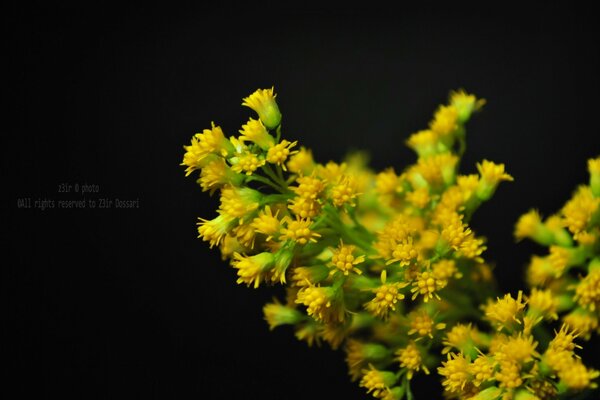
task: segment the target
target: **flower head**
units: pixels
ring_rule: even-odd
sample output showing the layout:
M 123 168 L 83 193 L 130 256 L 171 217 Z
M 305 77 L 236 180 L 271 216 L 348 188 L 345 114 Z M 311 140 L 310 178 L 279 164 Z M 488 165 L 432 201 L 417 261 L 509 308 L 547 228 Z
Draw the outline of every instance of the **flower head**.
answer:
M 414 373 L 420 371 L 422 368 L 426 375 L 430 373 L 427 367 L 423 363 L 422 357 L 419 349 L 414 342 L 410 342 L 406 347 L 398 349 L 396 352 L 397 360 L 399 363 L 401 368 L 407 368 L 407 375 L 408 379 L 412 379 Z
M 274 88 L 269 89 L 259 89 L 257 90 L 249 96 L 243 99 L 242 105 L 250 108 L 257 112 L 261 121 L 267 129 L 273 129 L 279 126 L 282 117 L 277 104 L 275 100 L 276 96 L 274 92 Z

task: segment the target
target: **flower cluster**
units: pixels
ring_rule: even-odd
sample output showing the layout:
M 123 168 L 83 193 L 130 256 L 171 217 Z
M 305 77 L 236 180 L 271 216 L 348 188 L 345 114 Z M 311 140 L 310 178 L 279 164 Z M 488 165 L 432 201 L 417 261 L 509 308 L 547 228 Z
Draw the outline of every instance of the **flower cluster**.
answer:
M 218 214 L 211 219 L 198 218 L 198 237 L 219 251 L 237 272 L 237 283 L 258 288 L 262 285 L 284 285 L 287 298 L 264 305 L 264 317 L 271 329 L 283 325 L 293 325 L 296 337 L 309 345 L 326 343 L 345 352 L 349 374 L 374 397 L 389 400 L 412 398 L 410 383 L 415 374 L 440 373 L 447 397 L 490 399 L 523 398 L 523 393 L 542 399 L 593 387 L 597 372 L 587 368 L 574 353 L 576 335 L 586 335 L 598 327 L 600 260 L 592 258 L 597 247 L 600 176 L 600 160 L 591 160 L 592 185 L 581 188 L 555 219 L 543 224 L 535 211 L 518 222 L 517 237 L 529 237 L 551 246 L 549 255 L 536 261 L 535 271 L 529 274 L 533 287 L 529 295 L 497 297 L 490 266 L 483 259 L 487 240 L 475 233 L 468 223 L 480 205 L 491 198 L 502 181 L 512 181 L 503 164 L 482 160 L 469 175 L 458 171 L 466 145 L 466 123 L 485 103 L 462 90 L 449 93 L 448 103 L 437 108 L 426 129 L 413 133 L 405 143 L 417 154 L 417 160 L 400 171 L 391 167 L 377 173 L 369 168 L 362 153 L 352 154 L 340 162 L 318 163 L 309 149 L 282 138 L 282 117 L 273 89 L 259 89 L 241 102 L 257 114 L 242 125 L 238 136 L 226 136 L 218 124 L 194 135 L 183 156 L 186 175 L 199 171 L 198 185 L 212 195 L 219 193 Z M 547 344 L 536 336 L 544 321 L 552 321 L 569 308 L 573 310 L 563 318 L 566 323 Z M 588 264 L 588 274 L 577 281 L 571 271 Z M 487 324 L 489 332 L 469 321 Z

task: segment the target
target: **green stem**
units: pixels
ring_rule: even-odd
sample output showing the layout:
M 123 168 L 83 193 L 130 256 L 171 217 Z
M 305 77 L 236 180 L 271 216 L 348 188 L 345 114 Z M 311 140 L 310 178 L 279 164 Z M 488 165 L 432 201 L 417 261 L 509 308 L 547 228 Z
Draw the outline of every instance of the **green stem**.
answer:
M 286 183 L 275 174 L 272 169 L 269 165 L 265 165 L 261 167 L 261 169 L 271 180 L 279 186 L 279 191 L 283 193 L 291 193 L 291 192 L 287 187 Z
M 281 192 L 281 188 L 276 184 L 270 180 L 264 177 L 257 175 L 252 175 L 246 178 L 246 182 L 256 181 L 259 182 L 263 183 Z
M 413 400 L 415 399 L 410 386 L 410 381 L 406 375 L 404 379 L 404 384 L 406 388 L 406 390 L 407 400 Z

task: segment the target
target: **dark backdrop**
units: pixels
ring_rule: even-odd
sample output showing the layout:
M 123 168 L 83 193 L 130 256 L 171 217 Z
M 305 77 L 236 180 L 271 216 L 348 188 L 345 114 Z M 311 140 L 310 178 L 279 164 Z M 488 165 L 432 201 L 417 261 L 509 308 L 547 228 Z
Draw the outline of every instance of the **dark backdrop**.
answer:
M 483 158 L 504 162 L 516 181 L 501 186 L 496 196 L 475 215 L 474 229 L 489 239 L 487 258 L 495 263 L 500 289 L 513 292 L 523 286 L 522 269 L 532 253 L 543 250 L 529 243 L 515 244 L 511 233 L 517 217 L 534 205 L 546 216 L 559 208 L 577 185 L 587 180 L 586 159 L 600 153 L 598 129 L 599 51 L 597 22 L 590 8 L 561 2 L 528 8 L 509 6 L 505 8 L 434 6 L 411 9 L 401 5 L 393 12 L 366 6 L 345 11 L 301 6 L 275 9 L 267 2 L 238 8 L 209 5 L 186 8 L 107 6 L 9 6 L 2 15 L 7 46 L 3 63 L 11 69 L 4 79 L 8 104 L 2 137 L 2 177 L 10 191 L 2 197 L 6 236 L 2 274 L 3 332 L 10 335 L 2 344 L 9 385 L 22 399 L 35 392 L 42 398 L 121 398 L 284 399 L 367 398 L 362 389 L 349 381 L 341 352 L 304 346 L 286 328 L 269 332 L 260 308 L 275 292 L 268 288 L 253 290 L 235 284 L 235 272 L 196 237 L 196 217 L 212 217 L 218 200 L 202 192 L 180 167 L 184 143 L 214 121 L 234 135 L 251 113 L 240 105 L 241 99 L 259 88 L 275 86 L 284 119 L 286 137 L 313 149 L 318 161 L 340 160 L 350 148 L 370 149 L 373 167 L 395 166 L 397 171 L 415 159 L 403 143 L 410 133 L 425 127 L 436 106 L 445 101 L 449 91 L 461 87 L 488 100 L 485 110 L 469 123 L 465 172 L 475 172 L 475 163 Z M 137 209 L 42 209 L 34 201 L 82 199 L 140 199 Z M 419 399 L 440 396 L 437 382 L 417 380 L 415 391 Z M 83 184 L 96 185 L 97 193 L 82 195 Z M 72 186 L 69 193 L 59 192 L 62 183 Z M 25 208 L 22 199 L 32 199 L 31 208 Z

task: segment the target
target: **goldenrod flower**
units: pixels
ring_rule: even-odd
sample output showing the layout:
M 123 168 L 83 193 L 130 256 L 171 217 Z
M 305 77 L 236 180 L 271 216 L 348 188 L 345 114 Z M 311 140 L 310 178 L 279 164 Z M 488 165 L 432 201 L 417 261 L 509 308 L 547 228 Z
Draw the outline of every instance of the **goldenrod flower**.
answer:
M 582 307 L 591 311 L 600 310 L 600 268 L 597 267 L 590 270 L 587 276 L 586 276 L 576 285 L 574 298 Z
M 519 334 L 508 337 L 503 341 L 500 344 L 494 351 L 494 356 L 496 360 L 504 362 L 507 361 L 513 362 L 521 365 L 526 362 L 533 360 L 533 357 L 539 357 L 539 354 L 535 350 L 538 344 L 531 335 L 524 335 L 521 331 Z
M 483 307 L 486 318 L 500 330 L 503 328 L 510 328 L 513 324 L 513 322 L 520 323 L 519 318 L 521 312 L 525 307 L 522 297 L 522 291 L 519 291 L 516 300 L 509 294 L 505 294 L 504 298 L 499 298 L 499 296 L 495 302 L 489 300 L 487 305 Z
M 219 157 L 219 158 L 214 159 L 202 167 L 200 177 L 197 181 L 204 191 L 210 191 L 210 196 L 218 189 L 226 185 L 236 186 L 240 184 L 243 177 L 232 171 L 232 170 L 226 163 L 224 159 Z
M 392 195 L 398 192 L 400 184 L 400 179 L 392 167 L 390 167 L 379 173 L 375 176 L 375 189 L 378 194 L 383 195 Z
M 242 221 L 252 216 L 252 212 L 256 210 L 259 206 L 259 202 L 262 197 L 261 193 L 255 190 L 245 187 L 239 188 L 231 186 L 226 186 L 221 191 L 219 213 L 229 218 L 237 218 Z
M 329 274 L 329 270 L 326 266 L 322 265 L 314 265 L 316 266 L 304 267 L 295 267 L 293 270 L 291 279 L 295 286 L 300 287 L 304 287 L 308 286 L 315 285 L 320 282 L 327 278 Z
M 553 243 L 554 239 L 552 232 L 542 221 L 540 214 L 537 210 L 533 209 L 520 216 L 515 226 L 514 235 L 517 240 L 521 240 L 525 238 L 530 238 L 543 245 L 549 245 Z
M 472 234 L 471 230 L 462 220 L 462 215 L 452 212 L 453 213 L 446 214 L 440 224 L 442 226 L 441 237 L 447 242 L 449 246 L 456 250 L 459 250 L 464 241 Z
M 252 221 L 251 225 L 254 230 L 258 233 L 264 234 L 266 236 L 266 242 L 272 239 L 279 234 L 280 229 L 281 225 L 280 220 L 277 218 L 278 210 L 274 215 L 269 205 L 266 205 L 264 209 L 260 211 L 257 217 Z
M 407 176 L 413 188 L 428 187 L 438 187 L 441 185 L 450 185 L 454 183 L 455 177 L 455 171 L 458 160 L 456 155 L 449 153 L 443 153 L 424 158 L 420 158 L 416 164 L 409 168 L 407 172 Z
M 563 247 L 552 245 L 549 249 L 550 254 L 548 256 L 548 260 L 553 270 L 554 276 L 558 278 L 562 275 L 569 266 L 573 265 L 572 251 L 569 249 Z
M 309 242 L 316 242 L 321 235 L 318 233 L 311 230 L 312 221 L 309 219 L 302 219 L 298 217 L 294 220 L 288 217 L 284 217 L 281 222 L 285 222 L 285 226 L 281 230 L 280 240 L 291 240 L 301 245 L 305 245 Z
M 357 191 L 356 183 L 356 179 L 352 176 L 344 175 L 330 189 L 330 197 L 334 206 L 340 207 L 346 204 L 353 206 L 355 205 L 355 199 L 359 194 Z
M 521 367 L 517 362 L 511 361 L 504 361 L 499 364 L 500 366 L 499 370 L 496 372 L 494 377 L 499 383 L 499 388 L 515 389 L 523 384 L 523 379 L 521 375 Z
M 545 400 L 556 399 L 558 392 L 556 385 L 546 379 L 529 379 L 528 386 L 532 394 L 537 397 L 537 399 Z M 536 400 L 535 398 L 531 400 Z
M 410 342 L 406 347 L 398 349 L 396 352 L 397 360 L 399 363 L 401 368 L 407 368 L 407 378 L 411 380 L 414 374 L 422 369 L 426 374 L 430 373 L 427 367 L 423 363 L 421 353 L 419 349 L 414 342 Z
M 385 261 L 387 265 L 398 262 L 400 266 L 407 266 L 417 259 L 419 254 L 418 249 L 413 242 L 413 238 L 409 236 L 407 238 L 396 244 L 392 252 L 390 260 Z
M 312 154 L 311 150 L 301 147 L 299 151 L 295 154 L 291 155 L 290 159 L 287 163 L 288 170 L 292 173 L 303 175 L 310 175 L 316 167 Z
M 396 303 L 400 300 L 404 299 L 405 295 L 399 291 L 408 285 L 408 283 L 404 282 L 385 283 L 385 274 L 382 274 L 382 284 L 378 287 L 372 290 L 375 294 L 374 298 L 365 304 L 365 309 L 374 315 L 381 318 L 386 318 L 391 310 L 396 311 Z
M 211 248 L 216 245 L 219 245 L 224 236 L 225 236 L 235 227 L 236 223 L 235 219 L 225 215 L 220 215 L 212 220 L 207 220 L 202 218 L 198 218 L 200 222 L 197 223 L 198 227 L 199 238 L 209 242 Z
M 198 133 L 193 136 L 191 140 L 191 145 L 183 147 L 186 151 L 181 164 L 187 166 L 186 171 L 186 177 L 196 169 L 202 168 L 204 159 L 211 154 L 216 154 L 224 157 L 235 150 L 232 145 L 225 137 L 220 126 L 215 126 L 214 122 L 211 122 L 212 128 L 203 130 L 203 133 Z
M 418 188 L 411 192 L 406 193 L 405 197 L 407 201 L 414 205 L 418 209 L 425 209 L 429 203 L 430 203 L 431 199 L 428 188 Z
M 469 372 L 472 376 L 472 383 L 477 387 L 478 387 L 485 382 L 492 379 L 494 376 L 494 372 L 496 361 L 491 357 L 487 356 L 481 353 L 469 366 Z
M 273 129 L 279 126 L 282 117 L 277 104 L 275 100 L 276 96 L 274 92 L 274 88 L 269 89 L 259 89 L 257 90 L 249 96 L 243 99 L 242 105 L 251 108 L 258 114 L 260 119 L 266 128 Z
M 336 350 L 346 338 L 348 334 L 348 328 L 345 324 L 340 324 L 337 322 L 332 323 L 327 323 L 320 325 L 319 329 L 319 333 L 320 337 L 330 345 L 333 350 Z
M 283 325 L 294 325 L 303 319 L 303 315 L 296 309 L 285 305 L 283 305 L 278 302 L 271 303 L 267 303 L 263 308 L 264 317 L 268 324 L 271 331 L 276 327 Z
M 441 330 L 446 328 L 446 324 L 442 323 L 435 323 L 434 319 L 430 316 L 426 310 L 421 308 L 422 309 L 415 310 L 411 312 L 407 316 L 410 328 L 408 335 L 418 334 L 419 338 L 415 340 L 418 340 L 426 336 L 433 339 L 433 334 L 434 330 Z
M 442 384 L 447 392 L 454 393 L 460 392 L 471 378 L 469 370 L 470 368 L 470 361 L 462 354 L 448 353 L 447 357 L 447 361 L 442 362 L 442 366 L 437 369 L 439 374 L 444 377 Z
M 242 125 L 242 129 L 239 131 L 241 135 L 239 139 L 242 143 L 247 141 L 252 142 L 259 146 L 263 150 L 267 150 L 275 144 L 275 138 L 269 134 L 267 130 L 261 121 L 250 118 L 248 122 L 244 125 Z
M 356 246 L 352 245 L 345 245 L 340 243 L 339 247 L 333 250 L 333 254 L 331 260 L 331 265 L 335 268 L 330 273 L 331 275 L 340 270 L 346 277 L 351 272 L 361 275 L 362 271 L 357 266 L 365 261 L 365 256 L 361 255 L 355 256 Z
M 416 299 L 419 295 L 423 296 L 423 301 L 426 303 L 435 296 L 439 300 L 440 298 L 437 292 L 444 287 L 446 282 L 442 280 L 437 279 L 433 273 L 429 271 L 425 271 L 418 273 L 416 278 L 412 284 L 411 292 L 413 292 L 412 299 Z
M 456 261 L 449 259 L 442 259 L 432 265 L 432 271 L 434 276 L 437 280 L 445 282 L 444 287 L 450 278 L 461 278 L 462 274 L 458 270 L 456 266 Z
M 238 173 L 244 173 L 247 175 L 251 175 L 259 168 L 265 164 L 265 160 L 257 155 L 247 150 L 244 150 L 234 158 L 232 158 L 233 162 L 231 169 Z
M 362 370 L 363 376 L 360 382 L 360 386 L 366 388 L 368 393 L 369 393 L 374 397 L 380 399 L 384 399 L 390 387 L 391 387 L 396 383 L 397 379 L 394 373 L 387 371 L 378 371 L 373 365 L 369 365 L 369 369 Z
M 447 332 L 443 343 L 445 346 L 442 350 L 442 354 L 445 354 L 452 350 L 453 348 L 464 354 L 472 354 L 475 345 L 479 344 L 478 338 L 480 334 L 477 328 L 473 327 L 471 323 L 465 324 L 458 323 Z
M 466 93 L 463 89 L 457 91 L 453 91 L 450 93 L 449 100 L 450 104 L 456 108 L 457 112 L 458 121 L 462 123 L 466 122 L 470 117 L 472 113 L 481 109 L 485 105 L 486 101 L 485 99 L 477 99 L 475 95 Z
M 599 326 L 599 319 L 596 314 L 586 310 L 578 307 L 568 314 L 562 318 L 565 324 L 571 327 L 581 335 L 585 340 L 589 340 L 593 332 L 597 332 L 600 333 Z
M 533 288 L 527 298 L 528 309 L 527 314 L 536 317 L 541 316 L 546 319 L 558 319 L 557 310 L 558 304 L 558 300 L 554 293 L 550 289 L 544 290 Z
M 368 362 L 376 362 L 384 360 L 388 358 L 390 354 L 390 350 L 384 345 L 376 343 L 368 343 L 353 339 L 348 339 L 345 347 L 346 357 L 346 361 L 352 381 L 356 380 L 362 376 L 362 371 Z
M 542 257 L 533 255 L 531 259 L 526 271 L 526 277 L 527 283 L 531 286 L 542 286 L 555 277 L 555 273 L 552 265 L 548 258 L 549 257 Z
M 273 254 L 268 252 L 264 252 L 253 256 L 246 256 L 238 253 L 234 253 L 234 260 L 232 260 L 232 266 L 238 270 L 237 273 L 238 277 L 237 282 L 239 284 L 243 283 L 248 286 L 252 285 L 256 288 L 258 288 L 260 284 L 264 279 L 268 271 L 273 268 L 275 259 Z
M 240 224 L 234 228 L 233 228 L 232 232 L 236 237 L 239 243 L 248 248 L 253 249 L 256 236 L 256 232 L 253 227 L 249 224 Z
M 315 343 L 320 346 L 320 341 L 321 339 L 319 335 L 318 325 L 315 321 L 311 320 L 311 322 L 301 323 L 296 325 L 295 336 L 298 340 L 302 341 L 306 341 L 309 347 L 310 347 Z
M 458 113 L 457 108 L 453 105 L 441 105 L 437 110 L 434 115 L 434 117 L 429 126 L 432 131 L 441 136 L 446 136 L 451 134 L 457 129 L 458 125 Z
M 294 198 L 287 201 L 291 204 L 288 205 L 289 210 L 295 215 L 303 219 L 311 219 L 316 217 L 320 212 L 322 207 L 320 202 L 314 199 L 303 197 L 298 196 Z
M 267 154 L 266 159 L 269 163 L 274 164 L 281 166 L 284 171 L 287 170 L 285 163 L 289 156 L 293 154 L 297 153 L 297 151 L 290 151 L 297 143 L 297 141 L 291 142 L 286 140 L 282 140 L 279 144 L 274 145 L 269 148 Z
M 406 142 L 407 146 L 416 152 L 420 158 L 424 158 L 436 154 L 441 150 L 445 150 L 445 146 L 441 145 L 438 134 L 432 130 L 422 130 L 412 134 Z
M 563 207 L 561 211 L 566 225 L 570 232 L 576 236 L 580 232 L 584 231 L 596 213 L 600 205 L 600 197 L 595 197 L 589 186 L 582 185 L 577 190 L 572 197 Z
M 325 188 L 325 184 L 323 180 L 313 175 L 309 176 L 299 176 L 296 180 L 298 186 L 292 187 L 291 188 L 299 197 L 312 200 L 315 200 L 320 197 L 321 194 Z
M 484 160 L 480 163 L 477 163 L 477 168 L 481 177 L 476 193 L 479 198 L 484 201 L 490 199 L 501 181 L 514 181 L 513 177 L 505 172 L 504 164 L 496 164 L 488 160 Z
M 593 380 L 600 376 L 600 372 L 596 370 L 587 368 L 579 359 L 571 358 L 558 372 L 558 376 L 560 380 L 567 388 L 578 391 L 590 388 L 597 388 L 598 385 Z
M 344 320 L 344 310 L 343 305 L 339 304 L 340 300 L 336 289 L 328 286 L 314 286 L 310 286 L 301 288 L 297 295 L 296 303 L 305 305 L 307 308 L 307 314 L 311 316 L 317 321 L 326 323 L 333 322 L 340 322 Z

